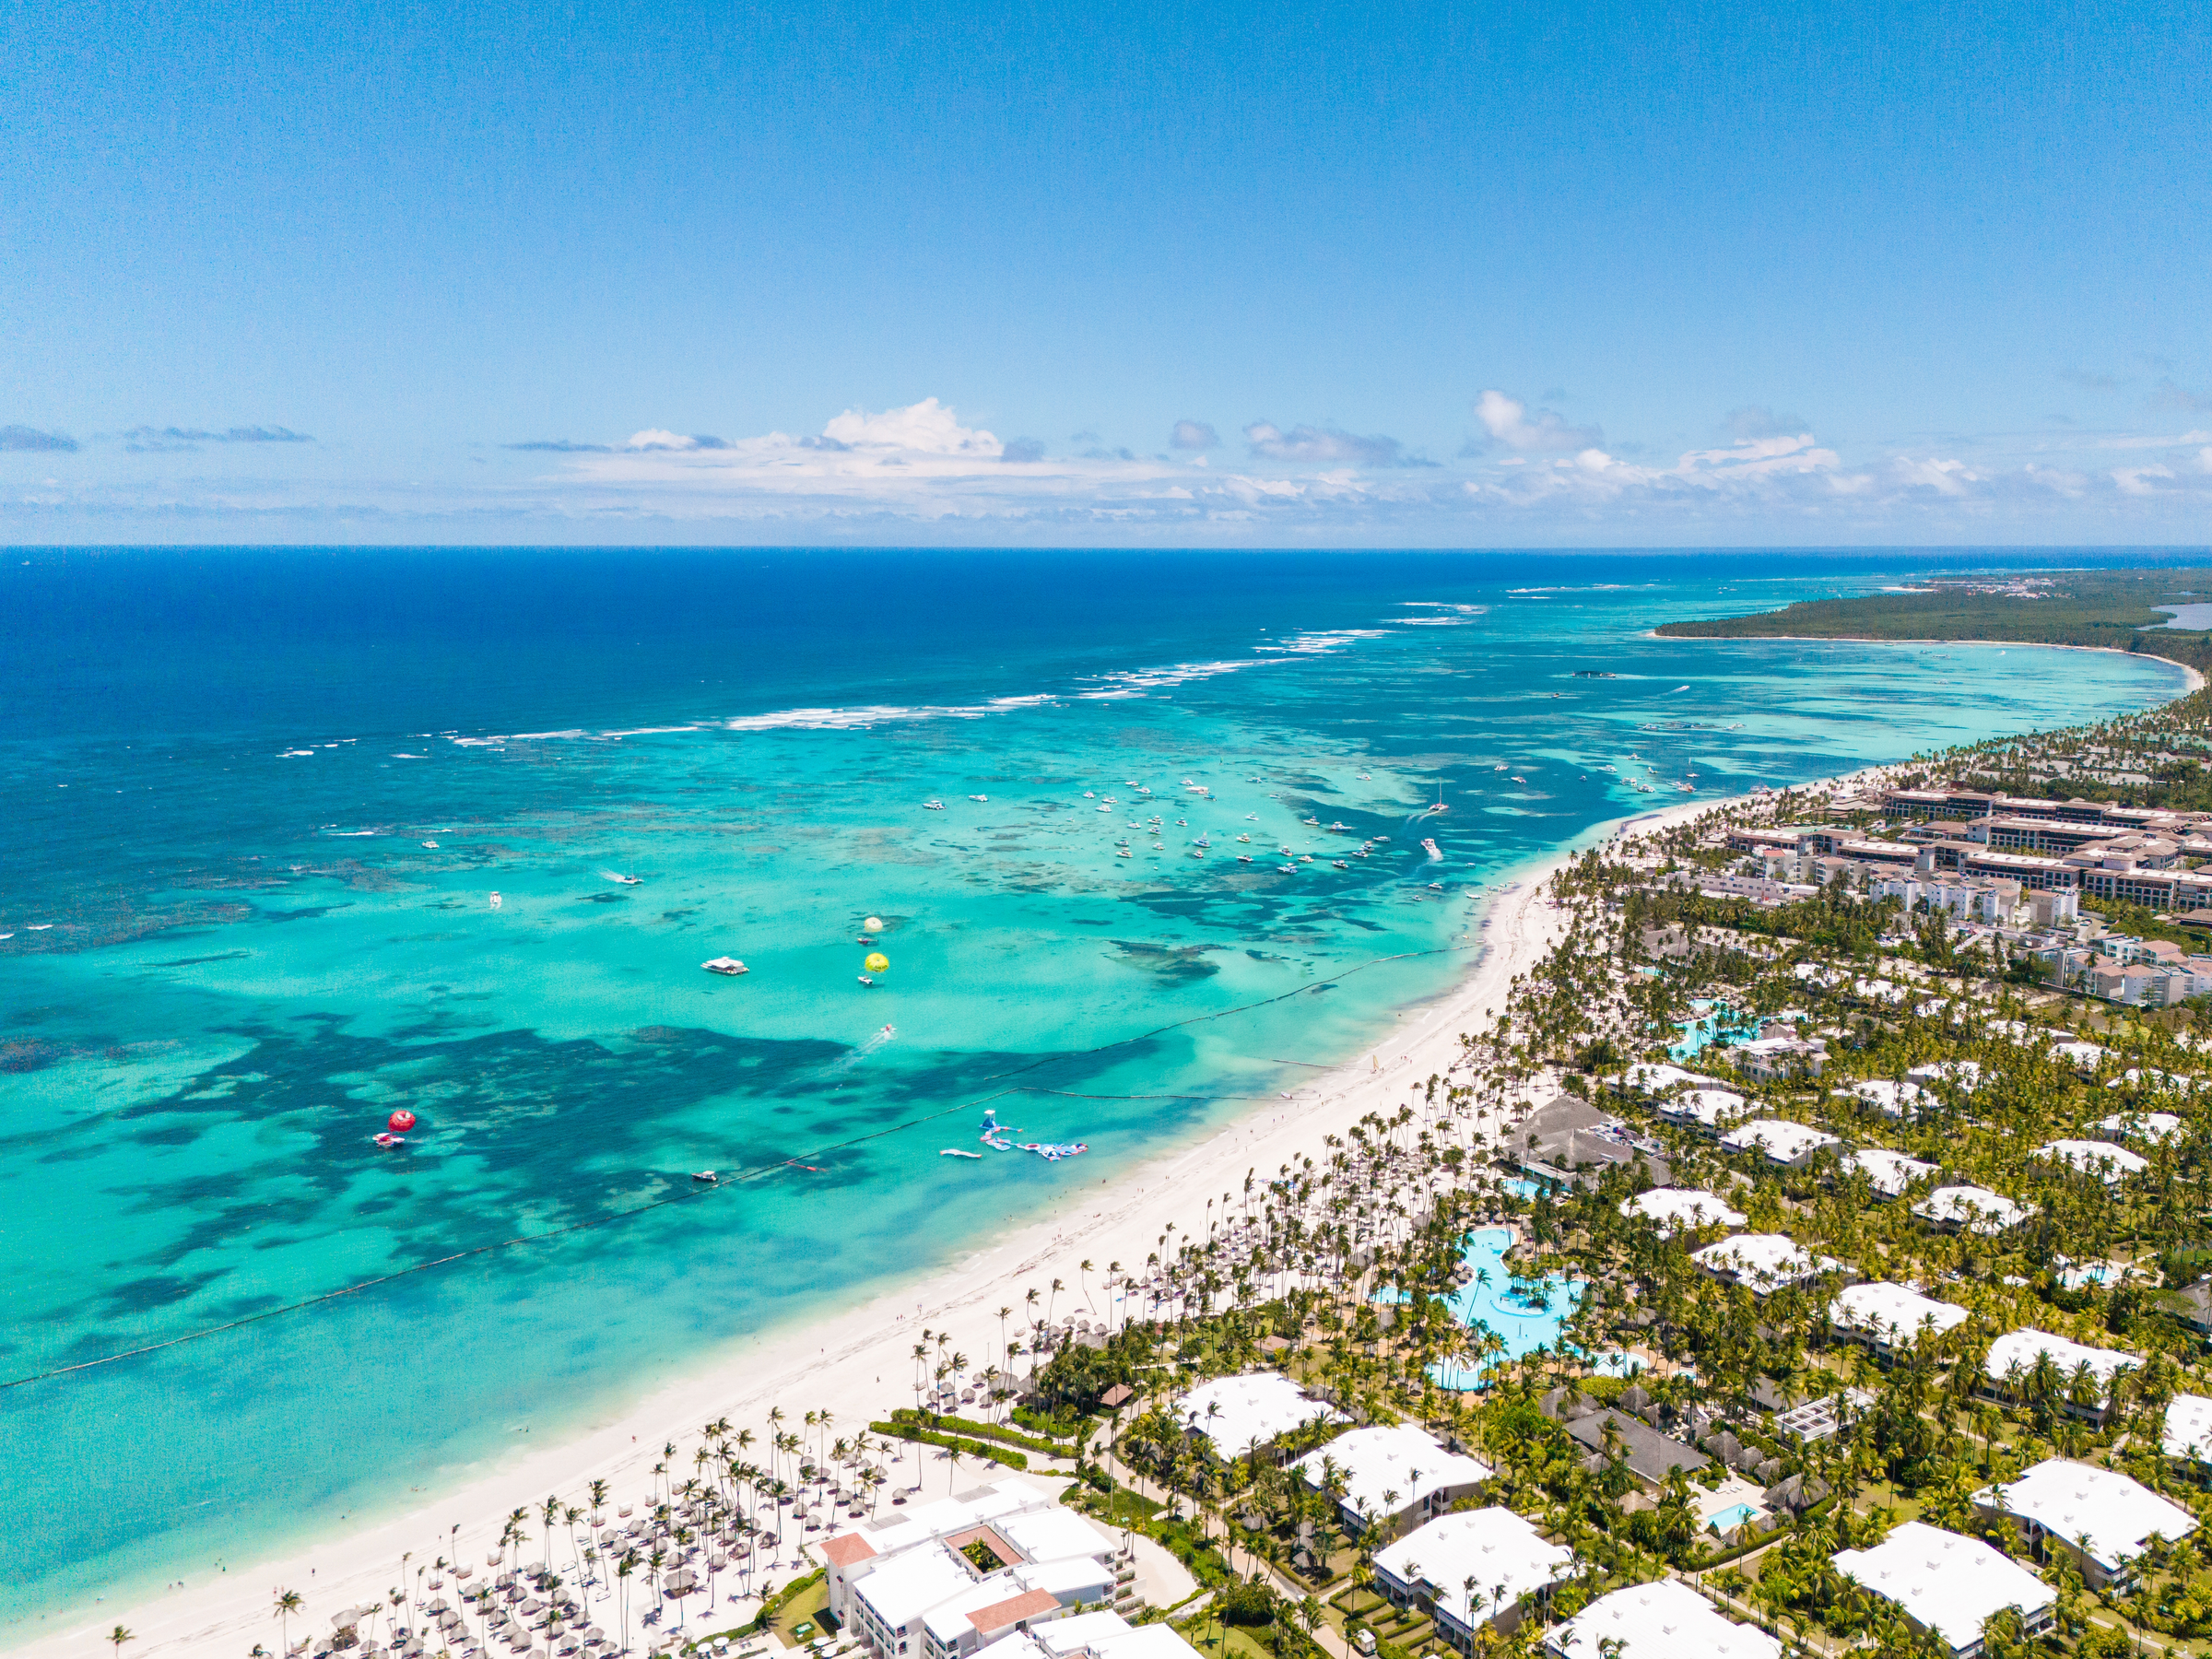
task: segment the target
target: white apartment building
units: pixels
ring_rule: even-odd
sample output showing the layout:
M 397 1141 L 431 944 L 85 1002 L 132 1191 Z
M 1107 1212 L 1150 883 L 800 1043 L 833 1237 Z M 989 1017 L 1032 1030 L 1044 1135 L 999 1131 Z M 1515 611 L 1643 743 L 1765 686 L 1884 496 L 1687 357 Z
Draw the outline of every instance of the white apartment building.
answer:
M 1016 1477 L 914 1507 L 902 1514 L 873 1520 L 833 1535 L 818 1547 L 827 1568 L 830 1614 L 880 1659 L 963 1659 L 1010 1630 L 1057 1618 L 1077 1605 L 1134 1606 L 1134 1567 L 1118 1541 L 1082 1517 L 1057 1505 L 1051 1494 Z
M 1394 1605 L 1432 1609 L 1437 1632 L 1464 1653 L 1473 1648 L 1477 1631 L 1487 1626 L 1504 1633 L 1516 1628 L 1531 1604 L 1540 1604 L 1574 1569 L 1571 1550 L 1547 1541 L 1533 1524 L 1507 1508 L 1492 1507 L 1438 1517 L 1373 1556 L 1376 1588 Z
M 2171 1543 L 2197 1529 L 2194 1516 L 2123 1473 L 2053 1456 L 2024 1471 L 2017 1479 L 1976 1492 L 1973 1501 L 1986 1514 L 2011 1518 L 2031 1547 L 2059 1547 L 2076 1560 L 2091 1589 L 2128 1588 L 2134 1563 L 2154 1535 Z
M 1489 1467 L 1477 1459 L 1450 1451 L 1426 1431 L 1408 1423 L 1353 1430 L 1292 1465 L 1311 1488 L 1325 1493 L 1335 1487 L 1334 1500 L 1347 1527 L 1355 1534 L 1378 1525 L 1386 1535 L 1398 1527 L 1428 1520 L 1477 1491 L 1493 1474 Z
M 1775 1638 L 1725 1618 L 1691 1586 L 1675 1580 L 1661 1580 L 1617 1590 L 1596 1599 L 1574 1618 L 1547 1633 L 1543 1647 L 1551 1659 L 1781 1659 L 1783 1648 Z
M 2056 1594 L 2031 1572 L 1985 1543 L 1914 1521 L 1896 1527 L 1884 1542 L 1868 1549 L 1845 1549 L 1830 1559 L 1841 1575 L 1898 1606 L 1914 1627 L 1936 1637 L 1955 1659 L 1981 1659 L 1983 1621 L 2006 1606 L 2019 1609 L 2025 1631 L 2031 1637 L 2048 1629 L 2055 1612 Z

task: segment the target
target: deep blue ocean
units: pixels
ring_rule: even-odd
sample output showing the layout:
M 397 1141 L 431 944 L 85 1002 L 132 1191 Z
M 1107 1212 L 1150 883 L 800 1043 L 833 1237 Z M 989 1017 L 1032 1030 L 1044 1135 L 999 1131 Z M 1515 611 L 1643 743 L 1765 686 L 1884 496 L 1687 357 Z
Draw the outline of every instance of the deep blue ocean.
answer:
M 1818 777 L 1955 741 L 2149 705 L 2181 689 L 2179 670 L 2144 658 L 2025 649 L 1657 641 L 1653 623 L 1899 582 L 1929 557 L 230 550 L 6 553 L 0 560 L 0 1641 L 21 1640 L 96 1595 L 193 1574 L 388 1507 L 657 1386 L 731 1339 L 885 1287 L 1286 1088 L 1468 970 L 1486 887 L 1640 810 Z M 961 1159 L 986 1101 L 1027 1140 L 1086 1143 L 1081 1158 Z M 418 1120 L 402 1149 L 371 1139 L 398 1109 Z

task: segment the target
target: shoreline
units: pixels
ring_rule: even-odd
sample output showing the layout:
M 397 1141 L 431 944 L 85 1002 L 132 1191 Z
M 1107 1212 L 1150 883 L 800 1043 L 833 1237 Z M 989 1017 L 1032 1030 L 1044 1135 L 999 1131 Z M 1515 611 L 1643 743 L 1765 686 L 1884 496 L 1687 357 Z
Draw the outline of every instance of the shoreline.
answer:
M 1748 797 L 1730 796 L 1679 803 L 1602 821 L 1503 877 L 1485 904 L 1467 969 L 1441 994 L 1401 1008 L 1347 1062 L 1089 1189 L 1065 1188 L 1057 1211 L 977 1240 L 959 1258 L 821 1316 L 802 1316 L 715 1347 L 684 1375 L 635 1400 L 612 1418 L 462 1477 L 441 1492 L 403 1498 L 393 1513 L 302 1546 L 282 1547 L 206 1579 L 147 1594 L 111 1591 L 112 1599 L 29 1619 L 0 1641 L 6 1653 L 92 1659 L 117 1620 L 137 1632 L 134 1658 L 219 1653 L 232 1659 L 269 1636 L 273 1585 L 309 1596 L 304 1624 L 321 1624 L 330 1609 L 381 1598 L 405 1552 L 465 1559 L 485 1552 L 514 1508 L 537 1506 L 553 1492 L 578 1502 L 588 1482 L 605 1478 L 618 1495 L 644 1486 L 666 1440 L 696 1438 L 700 1424 L 723 1415 L 758 1428 L 771 1406 L 830 1410 L 848 1434 L 911 1400 L 913 1346 L 926 1326 L 987 1364 L 996 1353 L 1002 1306 L 1024 1319 L 1025 1293 L 1064 1280 L 1059 1310 L 1101 1312 L 1111 1301 L 1100 1282 L 1111 1260 L 1139 1267 L 1168 1226 L 1203 1225 L 1206 1200 L 1284 1162 L 1325 1155 L 1324 1142 L 1459 1059 L 1459 1040 L 1540 957 L 1554 935 L 1545 883 L 1583 848 L 1629 834 L 1643 834 Z
M 1679 641 L 1700 641 L 1712 643 L 1765 641 L 1841 643 L 1995 646 L 2001 649 L 2022 648 L 2098 653 L 2138 659 L 2147 658 L 2179 668 L 2185 677 L 2185 688 L 2181 695 L 2187 696 L 2206 688 L 2206 675 L 2192 665 L 2156 653 L 2124 651 L 2115 647 L 2100 647 L 2033 641 L 1949 638 L 1912 638 L 1841 635 L 1758 634 L 1754 635 L 1662 635 L 1654 626 L 1644 637 Z

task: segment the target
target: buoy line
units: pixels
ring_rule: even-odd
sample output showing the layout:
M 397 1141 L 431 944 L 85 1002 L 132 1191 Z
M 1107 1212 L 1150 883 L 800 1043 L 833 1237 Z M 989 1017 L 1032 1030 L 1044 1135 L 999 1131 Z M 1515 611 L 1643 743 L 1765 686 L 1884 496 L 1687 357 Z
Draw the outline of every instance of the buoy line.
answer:
M 753 1167 L 718 1182 L 674 1192 L 635 1206 L 535 1232 L 488 1241 L 224 1323 L 92 1359 L 0 1381 L 0 1392 L 92 1371 L 211 1337 L 334 1301 L 465 1260 L 614 1225 L 678 1204 L 701 1200 L 794 1167 L 812 1170 L 799 1159 L 823 1157 L 968 1111 L 1016 1093 L 1067 1093 L 1009 1083 L 1005 1088 L 875 1131 Z M 1183 1028 L 1258 1009 L 1387 963 L 1465 951 L 1470 946 L 1453 945 L 1371 959 L 1330 976 L 1257 1001 L 1175 1021 L 1088 1050 L 1070 1051 L 1045 1056 L 986 1080 L 1016 1077 L 1043 1066 L 1146 1041 Z M 1254 1100 L 1266 1098 L 1223 1095 L 1175 1096 L 1069 1096 L 1073 1098 L 1124 1099 Z

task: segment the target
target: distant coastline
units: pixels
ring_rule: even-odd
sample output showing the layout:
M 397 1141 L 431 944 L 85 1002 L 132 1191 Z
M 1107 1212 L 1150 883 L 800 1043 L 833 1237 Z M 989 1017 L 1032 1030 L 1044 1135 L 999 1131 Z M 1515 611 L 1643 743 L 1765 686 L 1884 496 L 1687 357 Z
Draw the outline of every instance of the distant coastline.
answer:
M 1743 634 L 1666 634 L 1665 629 L 1679 626 L 1671 624 L 1651 630 L 1653 637 L 1838 643 L 1845 642 L 1881 645 L 1963 645 L 2058 650 L 2103 653 L 2163 662 L 2181 669 L 2187 678 L 2183 697 L 2203 689 L 2207 682 L 2206 673 L 2184 660 L 2156 652 L 2107 645 L 2073 644 L 2017 639 L 1979 639 L 1947 637 L 1916 637 L 1840 634 L 1747 633 Z

